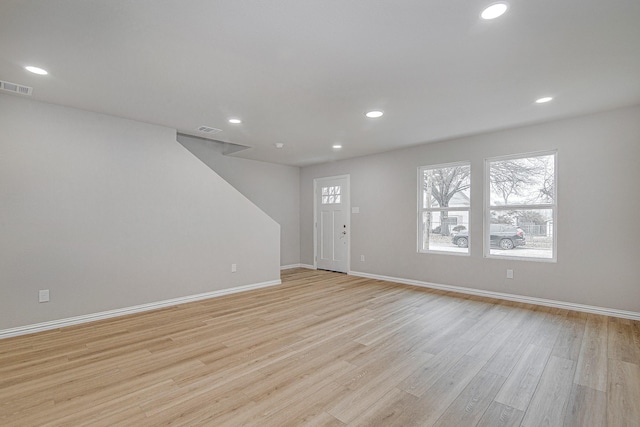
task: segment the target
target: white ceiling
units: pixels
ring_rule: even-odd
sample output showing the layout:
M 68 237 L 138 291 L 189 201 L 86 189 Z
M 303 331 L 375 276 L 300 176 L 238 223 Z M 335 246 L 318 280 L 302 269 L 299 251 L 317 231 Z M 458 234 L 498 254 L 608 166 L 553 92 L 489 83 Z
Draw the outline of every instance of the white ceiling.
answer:
M 1 0 L 0 5 L 0 80 L 32 86 L 34 99 L 171 127 L 193 135 L 201 124 L 222 129 L 214 138 L 251 147 L 235 156 L 294 165 L 304 165 L 379 152 L 432 141 L 640 103 L 640 0 L 511 0 L 508 13 L 494 21 L 482 21 L 478 14 L 493 0 L 317 0 Z M 30 74 L 22 68 L 32 64 L 49 70 L 47 77 Z M 363 116 L 370 109 L 384 109 L 384 117 L 373 120 Z M 550 104 L 536 105 L 533 100 L 548 95 L 556 97 Z M 240 126 L 227 123 L 229 117 L 242 117 Z M 343 150 L 332 150 L 333 143 L 342 143 Z M 278 141 L 286 145 L 280 151 L 274 147 Z

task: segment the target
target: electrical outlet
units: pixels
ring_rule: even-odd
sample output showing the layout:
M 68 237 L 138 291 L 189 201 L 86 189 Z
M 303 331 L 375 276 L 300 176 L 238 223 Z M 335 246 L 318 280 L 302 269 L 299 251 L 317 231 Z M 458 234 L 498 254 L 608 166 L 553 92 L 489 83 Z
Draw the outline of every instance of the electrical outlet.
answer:
M 506 277 L 509 279 L 513 279 L 514 277 L 514 271 L 511 269 L 507 269 L 506 272 Z
M 235 264 L 231 264 L 231 272 L 233 273 L 237 272 L 237 264 L 233 263 Z
M 365 256 L 363 255 L 361 255 L 360 260 L 361 262 L 365 262 Z
M 50 295 L 49 290 L 39 290 L 39 303 L 49 302 L 50 300 Z

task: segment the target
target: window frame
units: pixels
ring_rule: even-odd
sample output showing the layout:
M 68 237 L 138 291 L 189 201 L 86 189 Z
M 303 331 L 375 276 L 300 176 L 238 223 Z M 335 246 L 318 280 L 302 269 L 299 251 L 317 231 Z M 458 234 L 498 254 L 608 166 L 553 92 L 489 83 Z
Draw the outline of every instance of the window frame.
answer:
M 417 253 L 423 253 L 442 254 L 460 256 L 470 256 L 471 250 L 471 232 L 470 228 L 471 218 L 471 208 L 472 204 L 471 197 L 471 161 L 459 161 L 455 162 L 420 166 L 417 172 L 418 177 L 417 181 L 418 185 L 417 210 Z M 469 206 L 465 207 L 453 207 L 423 208 L 424 204 L 423 179 L 425 171 L 450 167 L 455 167 L 458 166 L 468 166 L 470 171 L 469 180 Z M 468 244 L 466 252 L 448 251 L 431 249 L 423 247 L 423 240 L 424 231 L 422 218 L 425 212 L 442 211 L 466 211 L 468 218 Z
M 557 263 L 557 254 L 558 226 L 557 222 L 558 212 L 558 149 L 515 154 L 485 158 L 484 163 L 484 180 L 483 189 L 484 193 L 483 228 L 483 252 L 484 258 L 525 261 L 538 262 L 544 262 Z M 543 156 L 554 156 L 554 186 L 553 203 L 523 204 L 511 204 L 502 206 L 491 206 L 490 164 L 494 162 L 528 158 Z M 552 230 L 552 258 L 547 258 L 503 255 L 491 254 L 490 237 L 490 229 L 491 211 L 512 210 L 529 210 L 548 209 L 552 211 L 552 219 L 553 223 Z

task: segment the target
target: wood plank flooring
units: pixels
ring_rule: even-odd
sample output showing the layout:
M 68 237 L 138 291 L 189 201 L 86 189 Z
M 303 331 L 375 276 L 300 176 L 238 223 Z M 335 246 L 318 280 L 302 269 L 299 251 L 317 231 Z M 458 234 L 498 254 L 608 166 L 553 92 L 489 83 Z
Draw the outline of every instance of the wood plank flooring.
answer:
M 640 426 L 640 322 L 443 292 L 320 271 L 297 269 L 282 272 L 284 285 L 0 341 L 0 426 L 279 426 L 439 426 Z

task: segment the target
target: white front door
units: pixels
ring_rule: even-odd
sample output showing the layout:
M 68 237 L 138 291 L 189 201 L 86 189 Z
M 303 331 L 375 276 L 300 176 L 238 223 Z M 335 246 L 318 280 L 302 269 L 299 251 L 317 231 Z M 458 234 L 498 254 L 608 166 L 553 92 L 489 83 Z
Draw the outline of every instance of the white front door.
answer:
M 315 180 L 315 216 L 316 222 L 315 237 L 317 268 L 346 273 L 348 268 L 350 221 L 349 180 L 349 176 L 339 176 L 341 177 L 321 178 Z

